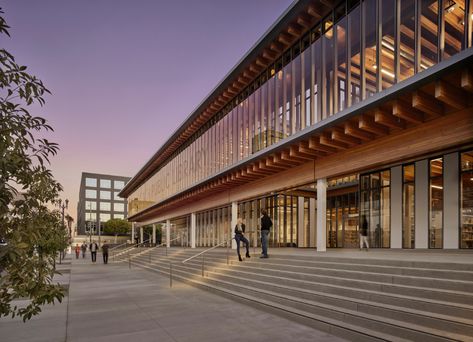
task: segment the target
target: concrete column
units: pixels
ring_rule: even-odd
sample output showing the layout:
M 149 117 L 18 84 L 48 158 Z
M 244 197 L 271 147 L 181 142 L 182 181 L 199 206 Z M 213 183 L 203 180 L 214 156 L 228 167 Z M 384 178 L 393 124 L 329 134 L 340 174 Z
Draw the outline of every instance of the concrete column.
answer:
M 403 195 L 402 197 L 403 189 L 402 166 L 391 167 L 390 194 L 390 202 L 391 207 L 390 220 L 391 237 L 390 248 L 402 248 L 402 205 Z
M 144 241 L 144 232 L 143 227 L 140 227 L 140 243 L 143 243 Z
M 152 227 L 152 243 L 155 244 L 156 244 L 156 224 L 153 224 Z
M 310 234 L 310 238 L 309 247 L 316 247 L 316 240 L 317 242 L 316 235 L 316 199 L 314 198 L 310 198 L 309 201 L 309 216 Z
M 136 223 L 134 222 L 132 222 L 131 240 L 131 243 L 134 244 L 135 240 L 134 241 L 135 237 L 135 227 Z
M 234 239 L 234 228 L 236 225 L 237 224 L 238 206 L 237 202 L 232 202 L 231 207 L 231 226 L 229 227 L 230 231 L 229 229 L 230 234 L 229 235 L 232 239 L 232 249 L 236 249 L 236 242 Z
M 415 249 L 421 249 L 428 248 L 428 237 L 429 215 L 429 164 L 427 159 L 425 159 L 415 163 Z
M 190 240 L 191 248 L 196 248 L 196 215 L 195 213 L 191 213 L 191 220 L 190 235 Z
M 171 225 L 170 220 L 167 220 L 166 223 L 166 245 L 169 249 L 170 245 L 171 229 Z
M 459 181 L 460 183 L 459 175 L 459 161 L 460 155 L 456 152 L 444 156 L 444 199 L 443 203 L 444 215 L 444 228 L 443 226 L 444 249 L 459 249 L 459 229 L 460 225 L 459 216 Z
M 327 182 L 326 178 L 317 180 L 317 237 L 317 252 L 326 252 L 326 200 Z
M 298 204 L 297 215 L 298 219 L 297 228 L 297 239 L 298 247 L 307 247 L 305 244 L 305 237 L 304 216 L 304 197 L 299 196 L 297 199 Z

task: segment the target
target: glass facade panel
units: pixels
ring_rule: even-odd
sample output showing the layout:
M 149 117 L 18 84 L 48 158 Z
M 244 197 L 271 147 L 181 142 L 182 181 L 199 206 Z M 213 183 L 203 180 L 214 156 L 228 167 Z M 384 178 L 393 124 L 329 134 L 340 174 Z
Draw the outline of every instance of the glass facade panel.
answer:
M 114 213 L 113 216 L 114 219 L 124 219 L 124 217 L 125 219 L 124 214 L 120 214 Z
M 444 28 L 444 48 L 443 59 L 446 59 L 459 52 L 462 50 L 462 46 L 464 42 L 465 14 L 465 0 L 444 0 L 444 23 L 443 21 Z
M 124 212 L 125 210 L 125 205 L 122 203 L 114 203 L 113 206 L 113 210 L 117 212 Z
M 97 198 L 97 192 L 96 190 L 86 189 L 85 192 L 85 196 L 86 198 L 95 199 Z
M 399 52 L 400 60 L 399 80 L 403 80 L 414 75 L 415 40 L 415 4 L 416 0 L 401 0 L 401 10 L 400 15 L 401 19 L 400 32 L 400 50 Z
M 100 202 L 100 210 L 103 211 L 111 211 L 111 203 L 109 202 Z
M 102 222 L 106 222 L 111 219 L 111 214 L 107 213 L 100 213 L 100 221 Z
M 403 203 L 402 208 L 403 214 L 402 237 L 402 247 L 408 249 L 415 248 L 415 164 L 410 164 L 403 166 Z
M 395 83 L 395 47 L 396 41 L 395 37 L 396 27 L 395 23 L 396 5 L 396 0 L 385 0 L 379 2 L 381 9 L 381 23 L 382 21 L 381 35 L 380 58 L 381 72 L 380 76 L 382 81 L 382 89 L 387 89 Z
M 336 95 L 337 111 L 341 111 L 346 108 L 346 86 L 347 64 L 347 18 L 345 17 L 339 21 L 339 22 L 336 26 L 336 38 L 337 42 L 336 47 L 336 67 L 337 65 L 336 74 L 336 78 L 337 90 Z
M 120 190 L 124 188 L 125 184 L 125 182 L 123 181 L 115 180 L 114 183 L 114 189 Z
M 322 106 L 323 110 L 323 115 L 322 120 L 330 116 L 334 113 L 334 46 L 334 31 L 333 27 L 326 31 L 323 37 L 323 71 L 323 102 Z
M 85 180 L 87 188 L 88 187 L 97 187 L 97 179 L 95 178 L 88 178 L 88 176 Z
M 349 69 L 350 77 L 350 85 L 348 101 L 349 105 L 355 104 L 361 101 L 361 15 L 360 17 L 361 11 L 360 6 L 358 6 L 351 11 L 348 17 L 349 37 L 349 51 L 350 55 L 349 57 L 350 65 Z
M 359 224 L 361 224 L 366 217 L 368 224 L 368 239 L 370 247 L 379 248 L 390 248 L 390 242 L 390 170 L 385 170 L 380 172 L 374 172 L 370 174 L 360 176 L 360 210 L 361 214 Z
M 101 188 L 105 188 L 110 189 L 111 187 L 111 180 L 107 179 L 100 179 L 100 186 Z
M 111 198 L 111 192 L 109 191 L 100 191 L 100 199 L 110 200 Z
M 305 118 L 301 117 L 302 113 L 302 97 L 303 95 L 301 89 L 302 84 L 301 83 L 301 76 L 302 78 L 301 71 L 302 73 L 301 59 L 300 55 L 292 62 L 293 68 L 293 87 L 294 93 L 292 97 L 293 105 L 292 134 L 300 130 L 305 127 Z
M 365 98 L 369 97 L 377 92 L 377 69 L 378 69 L 376 40 L 377 36 L 376 22 L 377 18 L 377 0 L 366 0 L 363 2 L 364 38 L 364 70 Z
M 301 55 L 303 75 L 303 93 L 304 97 L 303 102 L 303 107 L 305 114 L 305 126 L 310 126 L 316 121 L 313 117 L 311 100 L 312 72 L 311 49 L 307 48 Z M 309 44 L 309 42 L 306 43 Z
M 86 212 L 88 210 L 96 210 L 97 208 L 97 202 L 93 201 L 85 201 L 85 208 Z
M 429 196 L 430 200 L 429 207 L 429 215 L 430 219 L 429 226 L 429 248 L 443 248 L 443 191 L 444 187 L 443 180 L 443 158 L 438 158 L 436 159 L 430 160 L 430 178 L 429 187 L 430 191 Z
M 460 248 L 473 248 L 473 150 L 461 154 L 460 193 Z
M 438 13 L 438 0 L 421 0 L 421 19 L 420 23 L 421 29 L 421 58 L 420 71 L 424 70 L 436 64 L 439 58 L 438 53 Z

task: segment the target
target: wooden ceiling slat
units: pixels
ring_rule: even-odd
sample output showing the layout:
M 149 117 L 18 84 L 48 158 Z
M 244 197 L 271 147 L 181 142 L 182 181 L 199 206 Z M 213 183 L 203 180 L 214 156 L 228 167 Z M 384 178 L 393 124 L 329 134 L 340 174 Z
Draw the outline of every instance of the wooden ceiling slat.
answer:
M 393 109 L 392 111 L 393 115 L 412 123 L 418 124 L 423 122 L 424 121 L 424 117 L 423 113 L 411 107 L 411 106 L 400 100 L 397 100 L 393 102 Z
M 412 106 L 416 109 L 433 116 L 440 116 L 444 114 L 444 107 L 442 102 L 438 100 L 434 97 L 423 92 L 419 90 L 413 92 L 412 101 Z
M 375 111 L 374 118 L 374 122 L 380 124 L 389 128 L 398 129 L 404 129 L 405 127 L 405 122 L 399 117 L 395 117 L 392 115 L 380 109 L 376 109 Z
M 437 80 L 435 84 L 435 98 L 452 107 L 456 109 L 462 109 L 466 107 L 468 98 L 465 91 L 450 84 L 442 80 Z

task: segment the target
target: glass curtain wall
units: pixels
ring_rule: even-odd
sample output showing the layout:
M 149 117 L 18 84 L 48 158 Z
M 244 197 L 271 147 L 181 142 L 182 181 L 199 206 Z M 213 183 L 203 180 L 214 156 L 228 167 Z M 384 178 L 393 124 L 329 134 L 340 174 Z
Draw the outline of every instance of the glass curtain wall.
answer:
M 368 236 L 370 247 L 379 248 L 390 248 L 390 170 L 385 170 L 380 172 L 374 172 L 370 174 L 360 175 L 360 210 L 361 214 L 360 219 L 360 225 L 365 217 L 368 223 Z
M 461 154 L 460 192 L 460 248 L 473 248 L 473 150 Z
M 430 200 L 429 205 L 430 220 L 429 221 L 429 248 L 443 248 L 443 206 L 444 202 L 443 197 L 444 188 L 443 179 L 443 158 L 437 158 L 429 161 L 430 166 L 429 187 L 430 191 L 429 196 Z
M 359 245 L 358 228 L 358 224 L 359 220 L 358 215 L 358 192 L 350 192 L 350 193 L 334 196 L 328 195 L 327 204 L 327 247 L 334 248 L 340 247 L 349 248 L 355 248 Z
M 264 148 L 328 117 L 396 83 L 406 79 L 471 46 L 471 1 L 457 0 L 366 0 L 361 2 L 349 1 L 349 8 L 343 2 L 326 17 L 321 20 L 303 37 L 285 50 L 278 59 L 265 70 L 245 89 L 234 97 L 228 104 L 176 151 L 154 176 L 131 195 L 131 199 L 138 198 L 145 207 L 179 192 Z
M 212 247 L 222 243 L 230 236 L 229 234 L 233 231 L 230 226 L 231 222 L 231 207 L 224 207 L 220 208 L 212 209 L 206 211 L 200 212 L 196 214 L 196 247 Z
M 402 210 L 403 214 L 402 229 L 402 244 L 403 248 L 410 249 L 415 248 L 415 164 L 403 165 L 403 201 Z

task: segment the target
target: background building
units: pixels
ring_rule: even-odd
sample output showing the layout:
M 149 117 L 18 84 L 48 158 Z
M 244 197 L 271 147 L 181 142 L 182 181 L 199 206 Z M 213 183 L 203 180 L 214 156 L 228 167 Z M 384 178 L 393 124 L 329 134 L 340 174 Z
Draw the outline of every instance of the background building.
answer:
M 125 199 L 119 197 L 118 194 L 125 186 L 130 179 L 130 177 L 108 175 L 82 172 L 77 217 L 77 229 L 79 235 L 87 234 L 90 229 L 97 233 L 96 227 L 100 219 L 102 228 L 104 222 L 114 218 L 124 219 L 127 218 L 127 203 Z
M 130 210 L 130 220 L 140 225 L 166 222 L 167 234 L 186 236 L 190 246 L 214 246 L 229 238 L 238 216 L 256 233 L 251 238 L 254 244 L 259 244 L 258 230 L 260 209 L 267 208 L 274 223 L 269 242 L 274 246 L 316 247 L 322 251 L 327 247 L 357 247 L 360 222 L 368 221 L 370 246 L 381 248 L 443 248 L 448 249 L 473 248 L 473 60 L 472 37 L 473 1 L 398 0 L 330 1 L 300 0 L 293 3 L 139 171 L 121 192 L 132 203 L 140 204 Z

